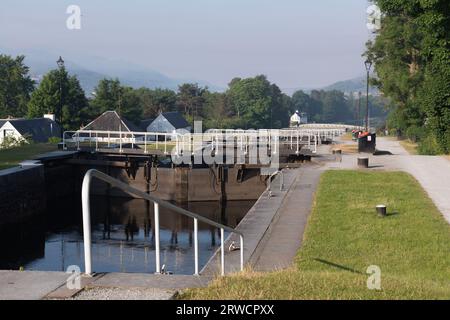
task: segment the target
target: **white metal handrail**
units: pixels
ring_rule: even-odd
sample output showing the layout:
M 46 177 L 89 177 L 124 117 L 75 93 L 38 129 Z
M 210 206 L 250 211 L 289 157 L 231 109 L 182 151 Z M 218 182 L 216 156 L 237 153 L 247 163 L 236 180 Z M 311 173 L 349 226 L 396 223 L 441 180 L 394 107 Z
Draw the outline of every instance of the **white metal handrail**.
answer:
M 69 143 L 74 143 L 78 151 L 82 143 L 87 143 L 97 151 L 101 145 L 113 146 L 122 153 L 125 144 L 131 144 L 131 149 L 138 145 L 145 154 L 149 153 L 149 146 L 154 146 L 158 151 L 160 147 L 167 156 L 172 150 L 168 147 L 173 147 L 174 155 L 193 155 L 208 145 L 214 149 L 235 146 L 245 153 L 253 146 L 265 146 L 275 155 L 279 145 L 287 145 L 291 150 L 295 149 L 295 153 L 299 155 L 301 147 L 310 149 L 313 153 L 317 153 L 317 147 L 325 141 L 331 142 L 337 136 L 342 135 L 345 131 L 343 126 L 334 127 L 330 125 L 321 125 L 317 128 L 300 127 L 296 128 L 276 129 L 244 130 L 234 129 L 210 129 L 204 133 L 176 132 L 172 133 L 156 132 L 136 132 L 89 130 L 68 131 L 63 134 L 63 145 L 66 150 Z
M 199 275 L 199 264 L 198 260 L 199 256 L 198 247 L 198 220 L 215 227 L 220 228 L 221 238 L 221 275 L 225 275 L 224 250 L 224 230 L 240 235 L 240 269 L 243 270 L 244 266 L 244 237 L 242 232 L 214 221 L 174 205 L 142 191 L 132 187 L 121 181 L 94 169 L 90 169 L 85 174 L 82 185 L 82 203 L 83 225 L 84 252 L 85 262 L 85 274 L 92 275 L 91 235 L 90 210 L 90 203 L 89 198 L 91 181 L 94 177 L 135 196 L 154 202 L 155 236 L 156 273 L 161 273 L 160 256 L 159 219 L 159 205 L 180 214 L 193 218 L 194 222 L 194 241 L 195 275 Z

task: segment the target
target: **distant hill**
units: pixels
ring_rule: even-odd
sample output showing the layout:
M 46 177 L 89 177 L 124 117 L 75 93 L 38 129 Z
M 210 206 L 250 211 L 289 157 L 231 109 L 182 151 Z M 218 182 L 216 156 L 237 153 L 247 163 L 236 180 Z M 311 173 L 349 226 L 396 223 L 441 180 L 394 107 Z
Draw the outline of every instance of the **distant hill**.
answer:
M 63 57 L 65 61 L 66 68 L 69 73 L 77 76 L 87 96 L 91 96 L 95 88 L 100 80 L 106 78 L 118 78 L 122 84 L 137 88 L 141 87 L 158 88 L 164 88 L 176 90 L 180 84 L 188 82 L 197 83 L 201 86 L 208 86 L 211 91 L 223 91 L 223 88 L 214 85 L 202 80 L 184 79 L 179 79 L 171 78 L 159 72 L 143 66 L 128 63 L 128 62 L 110 60 L 99 57 L 85 57 L 75 61 L 70 60 Z M 22 52 L 0 48 L 0 53 L 15 56 L 21 54 L 25 55 L 25 64 L 30 67 L 30 74 L 35 81 L 39 82 L 48 71 L 57 68 L 56 61 L 59 56 L 38 50 L 29 50 L 26 52 Z
M 364 95 L 366 91 L 366 77 L 356 77 L 358 78 L 348 79 L 350 80 L 339 81 L 328 86 L 321 88 L 322 90 L 329 91 L 336 90 L 341 91 L 347 93 L 353 92 L 357 92 L 361 91 Z M 378 94 L 378 90 L 374 87 L 370 87 L 369 90 L 370 93 L 375 95 Z
M 351 92 L 355 93 L 361 91 L 363 95 L 365 95 L 366 89 L 366 76 L 357 77 L 352 79 L 340 81 L 334 83 L 330 85 L 324 87 L 314 88 L 298 87 L 300 88 L 286 88 L 282 90 L 287 94 L 292 95 L 296 91 L 301 90 L 309 94 L 313 90 L 321 90 L 330 91 L 334 90 L 341 91 L 347 94 L 351 93 Z M 369 90 L 370 94 L 374 95 L 378 95 L 379 93 L 378 89 L 374 87 L 370 87 Z

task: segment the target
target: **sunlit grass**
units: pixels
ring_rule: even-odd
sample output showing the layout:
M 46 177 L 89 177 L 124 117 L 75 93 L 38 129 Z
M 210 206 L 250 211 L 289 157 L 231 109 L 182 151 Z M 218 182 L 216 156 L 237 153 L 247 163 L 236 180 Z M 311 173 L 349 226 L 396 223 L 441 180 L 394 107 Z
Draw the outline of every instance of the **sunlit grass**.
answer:
M 418 154 L 417 147 L 418 149 L 418 144 L 411 141 L 407 139 L 408 140 L 401 140 L 399 141 L 401 145 L 409 154 L 416 155 Z
M 312 213 L 305 231 L 303 245 L 299 251 L 295 262 L 290 269 L 267 273 L 259 273 L 248 270 L 243 273 L 216 279 L 208 288 L 187 290 L 180 297 L 186 299 L 450 299 L 450 227 L 420 186 L 411 176 L 405 173 L 394 172 L 328 171 L 322 176 Z M 369 265 L 378 265 L 381 270 L 381 290 L 369 290 L 366 285 L 368 277 L 366 272 Z M 375 206 L 380 203 L 388 205 L 388 216 L 383 218 L 376 215 Z
M 33 143 L 31 144 L 26 144 L 22 146 L 17 147 L 4 150 L 0 150 L 0 170 L 16 166 L 22 161 L 30 159 L 34 156 L 44 153 L 57 150 L 57 145 L 48 143 Z

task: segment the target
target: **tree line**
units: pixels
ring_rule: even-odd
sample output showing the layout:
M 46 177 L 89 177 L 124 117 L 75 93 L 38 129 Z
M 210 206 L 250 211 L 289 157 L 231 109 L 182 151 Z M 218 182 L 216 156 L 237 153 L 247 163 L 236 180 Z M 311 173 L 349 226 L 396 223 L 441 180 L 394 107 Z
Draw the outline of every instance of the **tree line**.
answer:
M 300 90 L 289 96 L 283 93 L 277 85 L 271 82 L 263 75 L 247 78 L 233 78 L 225 92 L 212 92 L 207 88 L 194 83 L 186 83 L 179 86 L 177 91 L 159 88 L 153 89 L 143 87 L 136 89 L 121 84 L 119 79 L 104 79 L 99 82 L 91 96 L 87 98 L 76 75 L 70 75 L 65 68 L 52 70 L 45 74 L 37 87 L 30 78 L 28 67 L 24 65 L 24 56 L 14 58 L 0 54 L 0 118 L 11 117 L 40 117 L 48 113 L 55 114 L 57 120 L 61 122 L 65 130 L 75 130 L 86 124 L 107 110 L 116 110 L 127 119 L 137 123 L 142 119 L 155 118 L 160 112 L 177 111 L 182 112 L 188 121 L 203 120 L 203 129 L 210 128 L 280 128 L 289 126 L 289 117 L 297 110 L 307 113 L 310 121 L 325 122 L 356 123 L 355 114 L 358 102 L 352 95 L 348 97 L 343 92 L 333 91 L 313 90 L 309 94 Z M 373 112 L 372 116 L 382 115 L 383 102 L 371 97 L 370 102 Z
M 419 143 L 419 152 L 427 154 L 450 153 L 450 53 L 449 48 L 450 4 L 449 0 L 375 0 L 382 13 L 381 28 L 377 33 L 375 40 L 367 43 L 367 51 L 365 55 L 375 63 L 376 78 L 372 80 L 384 95 L 390 98 L 392 104 L 387 124 L 388 128 Z

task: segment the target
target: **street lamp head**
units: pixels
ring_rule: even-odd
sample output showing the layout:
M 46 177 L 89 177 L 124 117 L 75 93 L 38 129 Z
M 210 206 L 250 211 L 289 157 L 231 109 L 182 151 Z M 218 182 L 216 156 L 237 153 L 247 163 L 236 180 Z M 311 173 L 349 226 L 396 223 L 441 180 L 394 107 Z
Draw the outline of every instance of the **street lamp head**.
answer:
M 63 68 L 64 66 L 64 61 L 61 56 L 60 56 L 57 62 L 57 64 L 59 68 Z
M 371 62 L 368 58 L 364 63 L 367 71 L 369 72 L 371 68 L 372 64 L 372 60 Z

